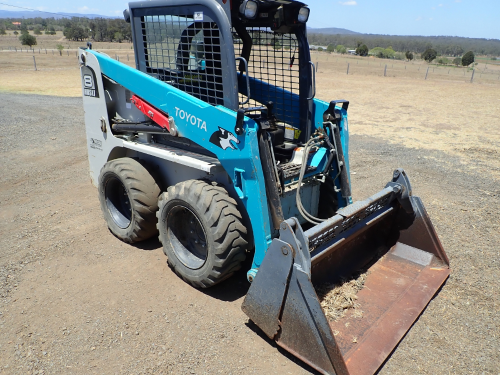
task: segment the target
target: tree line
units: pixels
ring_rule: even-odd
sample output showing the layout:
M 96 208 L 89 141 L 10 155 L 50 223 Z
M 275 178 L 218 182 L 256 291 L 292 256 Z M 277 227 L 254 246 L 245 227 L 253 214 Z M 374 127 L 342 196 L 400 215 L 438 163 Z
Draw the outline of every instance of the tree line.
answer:
M 309 43 L 316 45 L 346 46 L 347 49 L 354 49 L 364 44 L 369 50 L 376 48 L 388 49 L 390 47 L 395 51 L 403 53 L 410 51 L 421 54 L 429 49 L 433 49 L 440 55 L 452 56 L 456 57 L 461 56 L 467 51 L 471 51 L 478 55 L 500 56 L 500 39 L 486 39 L 443 36 L 396 36 L 369 34 L 322 34 L 314 33 L 308 35 Z M 54 34 L 58 31 L 63 31 L 65 37 L 70 40 L 81 41 L 89 38 L 95 41 L 116 42 L 131 41 L 131 26 L 122 19 L 76 17 L 59 19 L 38 17 L 25 19 L 10 18 L 0 19 L 0 35 L 10 30 L 17 34 L 26 30 L 33 30 L 34 35 L 49 34 Z M 13 22 L 21 24 L 15 26 Z
M 130 24 L 126 23 L 123 19 L 93 18 L 81 17 L 63 18 L 59 19 L 51 18 L 38 18 L 21 19 L 11 18 L 0 19 L 0 34 L 4 34 L 11 29 L 14 34 L 23 34 L 28 30 L 32 30 L 35 35 L 41 35 L 43 32 L 54 35 L 57 31 L 63 31 L 64 36 L 69 40 L 80 41 L 87 39 L 91 39 L 98 42 L 119 42 L 132 40 Z M 14 23 L 20 23 L 20 25 L 12 24 Z
M 420 54 L 429 49 L 434 49 L 439 55 L 456 56 L 461 56 L 467 51 L 472 51 L 477 55 L 481 55 L 500 56 L 500 40 L 496 39 L 489 39 L 469 38 L 442 36 L 432 36 L 428 37 L 418 36 L 395 36 L 368 34 L 308 34 L 308 39 L 310 44 L 327 46 L 331 45 L 335 46 L 340 45 L 345 46 L 349 49 L 354 49 L 361 44 L 366 45 L 369 51 L 377 47 L 384 49 L 391 47 L 394 51 L 398 51 L 402 53 L 408 51 L 412 51 Z
M 408 50 L 405 53 L 393 51 L 395 50 L 390 46 L 386 48 L 378 47 L 369 50 L 366 44 L 362 44 L 362 42 L 358 41 L 355 51 L 356 55 L 363 56 L 371 55 L 380 58 L 389 58 L 401 60 L 405 59 L 409 61 L 414 60 L 414 53 Z M 462 57 L 458 56 L 451 60 L 446 57 L 440 57 L 437 61 L 438 64 L 448 65 L 449 64 L 468 66 L 475 62 L 475 56 L 472 51 L 468 51 Z M 435 60 L 438 56 L 438 52 L 430 47 L 421 54 L 421 59 L 429 63 Z M 331 43 L 326 47 L 326 52 L 330 53 L 334 51 L 341 54 L 347 53 L 347 48 L 342 45 L 333 46 Z M 321 46 L 317 51 L 324 51 Z

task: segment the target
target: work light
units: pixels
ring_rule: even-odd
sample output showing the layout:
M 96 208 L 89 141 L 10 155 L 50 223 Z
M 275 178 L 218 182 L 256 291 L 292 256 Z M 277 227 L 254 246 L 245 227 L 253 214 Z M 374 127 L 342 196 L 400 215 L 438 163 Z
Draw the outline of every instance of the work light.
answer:
M 257 2 L 250 0 L 246 0 L 241 4 L 240 9 L 240 13 L 244 15 L 247 19 L 251 19 L 255 18 L 257 13 L 258 7 Z
M 300 8 L 298 16 L 298 21 L 302 23 L 308 22 L 307 21 L 309 16 L 310 10 L 310 9 L 306 7 L 301 7 L 303 8 Z

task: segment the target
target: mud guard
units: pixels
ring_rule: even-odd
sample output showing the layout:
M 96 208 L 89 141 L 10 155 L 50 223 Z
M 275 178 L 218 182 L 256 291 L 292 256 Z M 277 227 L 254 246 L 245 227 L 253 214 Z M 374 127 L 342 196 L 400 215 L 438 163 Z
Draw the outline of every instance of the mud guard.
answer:
M 412 196 L 411 185 L 404 171 L 398 168 L 385 189 L 364 201 L 357 202 L 339 211 L 337 215 L 304 232 L 295 217 L 281 223 L 279 238 L 274 239 L 242 305 L 242 309 L 257 326 L 279 345 L 323 374 L 372 374 L 376 372 L 407 332 L 449 275 L 449 262 L 420 198 Z M 325 282 L 337 282 L 361 271 L 367 271 L 365 286 L 357 295 L 359 303 L 364 312 L 363 319 L 347 316 L 336 322 L 329 322 L 324 313 L 314 287 Z

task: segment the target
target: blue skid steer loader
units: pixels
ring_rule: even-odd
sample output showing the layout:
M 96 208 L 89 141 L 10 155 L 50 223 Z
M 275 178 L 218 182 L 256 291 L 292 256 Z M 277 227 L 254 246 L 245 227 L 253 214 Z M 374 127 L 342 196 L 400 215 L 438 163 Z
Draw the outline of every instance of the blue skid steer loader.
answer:
M 90 43 L 79 51 L 91 180 L 98 189 L 102 213 L 112 234 L 129 244 L 158 235 L 172 270 L 193 287 L 208 288 L 228 278 L 238 270 L 247 256 L 254 257 L 246 278 L 251 283 L 241 309 L 273 341 L 323 374 L 374 374 L 390 354 L 450 274 L 449 262 L 420 198 L 414 196 L 405 170 L 396 169 L 384 189 L 365 200 L 352 203 L 349 173 L 347 100 L 326 102 L 315 98 L 315 68 L 311 60 L 306 32 L 309 8 L 299 1 L 268 0 L 157 0 L 131 3 L 123 15 L 131 27 L 135 59 L 135 69 L 93 49 Z M 317 290 L 355 280 L 362 275 L 363 285 L 352 298 L 359 312 L 334 318 L 325 313 L 325 301 L 318 298 Z

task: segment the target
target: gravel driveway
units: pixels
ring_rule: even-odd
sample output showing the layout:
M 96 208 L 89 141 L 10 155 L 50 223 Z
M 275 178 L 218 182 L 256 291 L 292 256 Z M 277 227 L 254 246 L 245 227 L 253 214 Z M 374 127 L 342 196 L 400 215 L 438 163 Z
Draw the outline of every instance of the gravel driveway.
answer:
M 168 267 L 159 242 L 155 239 L 134 246 L 121 243 L 107 229 L 101 216 L 97 193 L 89 178 L 81 99 L 0 93 L 0 146 L 1 160 L 0 209 L 0 374 L 141 374 L 145 373 L 202 374 L 241 374 L 308 374 L 311 369 L 279 349 L 256 330 L 241 311 L 240 305 L 248 287 L 243 271 L 228 282 L 206 291 L 195 290 L 179 279 Z M 451 277 L 383 367 L 380 374 L 500 374 L 499 262 L 500 258 L 500 185 L 490 174 L 487 165 L 477 163 L 473 156 L 465 160 L 443 153 L 393 146 L 373 137 L 353 136 L 350 143 L 353 192 L 355 199 L 363 199 L 384 187 L 396 166 L 405 168 L 411 179 L 415 194 L 423 199 L 451 262 Z

